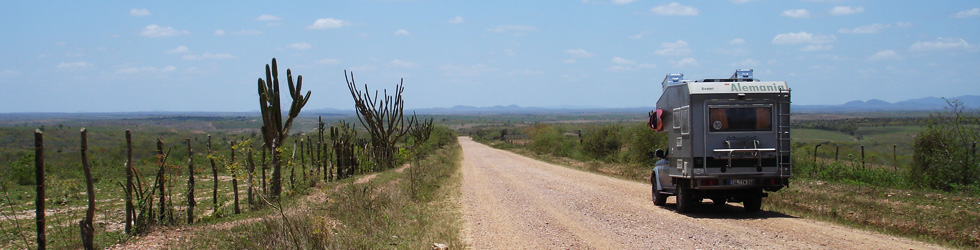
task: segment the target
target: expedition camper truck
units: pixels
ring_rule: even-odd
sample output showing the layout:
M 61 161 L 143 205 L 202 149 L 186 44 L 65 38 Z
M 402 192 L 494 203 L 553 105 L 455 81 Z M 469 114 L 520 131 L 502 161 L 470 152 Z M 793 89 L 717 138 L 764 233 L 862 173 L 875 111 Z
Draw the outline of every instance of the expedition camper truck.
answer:
M 667 133 L 668 151 L 657 149 L 655 155 L 661 159 L 656 163 L 651 176 L 653 203 L 663 207 L 668 196 L 676 196 L 677 203 L 676 212 L 687 213 L 704 199 L 711 199 L 714 204 L 721 205 L 727 202 L 742 202 L 746 212 L 757 212 L 760 208 L 762 198 L 768 196 L 764 191 L 777 191 L 788 185 L 792 170 L 790 136 L 790 90 L 785 81 L 759 81 L 752 78 L 753 70 L 737 70 L 729 79 L 683 80 L 683 74 L 668 74 L 662 83 L 663 92 L 657 103 L 657 109 L 650 113 L 648 125 L 654 130 Z

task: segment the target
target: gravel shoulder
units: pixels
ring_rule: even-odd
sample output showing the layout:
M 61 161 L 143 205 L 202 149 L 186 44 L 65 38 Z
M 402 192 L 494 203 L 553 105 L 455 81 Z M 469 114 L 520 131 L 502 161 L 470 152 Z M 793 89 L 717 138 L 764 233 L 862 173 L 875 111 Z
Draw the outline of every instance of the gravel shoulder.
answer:
M 509 152 L 492 148 L 475 142 L 467 137 L 459 137 L 463 152 L 462 206 L 465 222 L 464 234 L 467 244 L 474 249 L 652 249 L 675 248 L 830 249 L 943 249 L 938 246 L 874 232 L 865 231 L 828 223 L 803 219 L 768 211 L 752 214 L 744 213 L 738 203 L 720 206 L 704 205 L 692 214 L 679 214 L 673 211 L 674 202 L 672 197 L 665 208 L 654 206 L 650 200 L 650 185 L 580 171 L 542 162 Z

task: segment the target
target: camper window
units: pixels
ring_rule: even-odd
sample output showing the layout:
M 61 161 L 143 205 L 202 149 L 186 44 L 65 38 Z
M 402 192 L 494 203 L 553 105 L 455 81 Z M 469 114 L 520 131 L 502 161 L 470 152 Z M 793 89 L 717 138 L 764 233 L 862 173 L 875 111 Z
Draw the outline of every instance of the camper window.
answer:
M 771 116 L 771 107 L 710 107 L 709 128 L 711 132 L 738 131 L 772 131 Z

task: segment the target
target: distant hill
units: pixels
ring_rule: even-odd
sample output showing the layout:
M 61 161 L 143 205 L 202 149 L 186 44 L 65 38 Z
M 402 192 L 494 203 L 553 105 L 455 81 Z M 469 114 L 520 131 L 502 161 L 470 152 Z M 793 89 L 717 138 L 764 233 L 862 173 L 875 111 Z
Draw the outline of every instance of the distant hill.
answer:
M 866 101 L 857 100 L 848 102 L 841 105 L 793 105 L 792 109 L 794 113 L 838 113 L 861 112 L 888 111 L 930 111 L 941 110 L 948 106 L 947 102 L 942 98 L 934 97 L 924 97 L 926 98 L 913 99 L 892 103 L 885 101 L 874 99 Z M 980 109 L 980 96 L 972 95 L 966 95 L 953 98 L 962 102 L 964 107 L 968 109 Z

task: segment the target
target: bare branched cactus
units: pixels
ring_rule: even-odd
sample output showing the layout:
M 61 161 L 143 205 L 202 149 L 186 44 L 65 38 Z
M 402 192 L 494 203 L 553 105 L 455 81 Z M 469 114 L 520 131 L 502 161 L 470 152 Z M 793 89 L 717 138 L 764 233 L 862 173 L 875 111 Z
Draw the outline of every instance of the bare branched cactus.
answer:
M 332 141 L 336 164 L 334 164 L 337 170 L 336 176 L 337 180 L 350 177 L 358 166 L 357 158 L 355 154 L 355 149 L 357 148 L 355 140 L 357 136 L 357 131 L 349 124 L 343 121 L 341 121 L 338 126 L 332 126 L 330 129 L 330 138 Z
M 356 113 L 361 123 L 371 136 L 372 155 L 376 165 L 386 169 L 394 166 L 395 143 L 408 132 L 403 113 L 404 103 L 402 99 L 403 85 L 403 79 L 396 87 L 392 96 L 384 89 L 383 99 L 379 99 L 377 89 L 372 97 L 366 83 L 364 92 L 358 91 L 352 72 L 348 75 L 345 70 L 345 76 L 351 95 L 355 102 Z
M 295 85 L 294 83 L 290 68 L 286 72 L 289 91 L 288 93 L 292 100 L 288 113 L 287 119 L 283 122 L 282 112 L 280 104 L 280 95 L 277 65 L 276 59 L 273 57 L 271 65 L 266 64 L 266 80 L 258 78 L 258 91 L 263 122 L 261 130 L 266 147 L 272 152 L 272 161 L 273 167 L 271 189 L 271 193 L 274 199 L 278 199 L 282 190 L 280 152 L 277 148 L 283 143 L 288 136 L 288 132 L 292 124 L 294 118 L 298 116 L 301 110 L 308 102 L 311 92 L 307 91 L 304 97 L 302 93 L 302 75 L 298 76 Z

